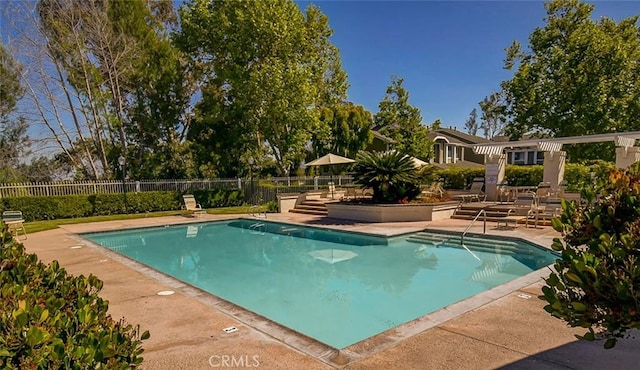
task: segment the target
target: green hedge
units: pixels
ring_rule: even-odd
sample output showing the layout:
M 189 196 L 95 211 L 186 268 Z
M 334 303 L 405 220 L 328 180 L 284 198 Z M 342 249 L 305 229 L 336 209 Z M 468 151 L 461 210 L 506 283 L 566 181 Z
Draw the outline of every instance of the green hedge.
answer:
M 603 176 L 616 166 L 613 163 L 604 161 L 594 161 L 584 164 L 566 163 L 564 179 L 567 184 L 567 191 L 578 192 L 584 188 L 590 186 L 593 182 L 592 175 L 599 178 Z M 484 168 L 463 169 L 463 168 L 454 167 L 444 170 L 436 169 L 432 167 L 432 169 L 423 171 L 424 178 L 431 182 L 441 178 L 444 180 L 444 187 L 447 189 L 462 189 L 467 188 L 472 181 L 474 177 L 484 177 Z M 536 186 L 543 181 L 544 166 L 540 165 L 519 166 L 517 165 L 507 165 L 505 171 L 505 176 L 504 180 L 511 186 Z
M 12 239 L 4 227 L 0 225 L 0 329 L 0 369 L 115 368 L 134 368 L 142 362 L 142 341 L 150 337 L 148 332 L 141 333 L 139 327 L 127 324 L 122 320 L 115 322 L 107 313 L 109 303 L 98 296 L 103 283 L 93 275 L 76 277 L 69 274 L 55 261 L 47 265 L 38 260 L 36 254 L 26 254 L 23 246 Z
M 436 170 L 433 174 L 429 174 L 429 178 L 438 178 L 443 180 L 443 187 L 446 189 L 464 189 L 469 187 L 475 177 L 484 177 L 485 170 L 484 167 L 476 168 L 461 168 L 453 166 L 445 170 Z
M 23 212 L 23 216 L 26 221 L 33 221 L 50 219 L 71 218 L 105 215 L 120 214 L 125 213 L 125 207 L 123 194 L 98 194 L 96 195 L 42 196 L 31 196 L 0 199 L 0 210 L 19 210 Z M 127 193 L 128 208 L 126 213 L 139 213 L 174 210 L 180 210 L 183 205 L 182 192 L 150 192 Z M 193 192 L 197 202 L 201 204 L 203 208 L 212 208 L 243 205 L 244 194 L 240 189 L 212 189 Z
M 240 189 L 212 189 L 208 190 L 193 191 L 192 192 L 197 202 L 204 208 L 214 208 L 223 207 L 240 206 L 244 204 L 244 192 Z

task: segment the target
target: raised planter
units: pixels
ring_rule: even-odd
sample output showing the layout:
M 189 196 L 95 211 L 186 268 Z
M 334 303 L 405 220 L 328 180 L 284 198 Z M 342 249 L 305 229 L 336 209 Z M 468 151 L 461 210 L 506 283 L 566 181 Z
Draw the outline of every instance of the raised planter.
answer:
M 328 217 L 332 218 L 370 222 L 398 222 L 421 221 L 430 221 L 450 218 L 453 214 L 459 203 L 455 202 L 432 203 L 426 204 L 377 204 L 343 203 L 327 203 Z

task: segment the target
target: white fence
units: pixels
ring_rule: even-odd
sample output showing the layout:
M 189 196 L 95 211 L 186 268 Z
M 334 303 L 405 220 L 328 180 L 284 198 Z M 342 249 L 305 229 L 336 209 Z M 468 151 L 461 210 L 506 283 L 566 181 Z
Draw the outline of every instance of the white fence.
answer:
M 274 193 L 283 192 L 295 192 L 324 187 L 332 181 L 337 185 L 351 184 L 353 180 L 352 176 L 317 176 L 315 177 L 277 177 L 253 180 L 240 178 L 232 179 L 168 179 L 146 180 L 128 180 L 124 181 L 119 180 L 63 182 L 45 182 L 0 184 L 0 198 L 37 196 L 85 195 L 130 192 L 163 191 L 179 191 L 184 192 L 196 190 L 217 189 L 244 189 L 247 193 L 250 189 L 253 194 L 260 188 L 267 188 L 265 184 L 270 184 L 269 188 L 274 189 Z M 264 198 L 272 198 L 272 196 L 265 196 Z M 248 198 L 254 197 L 251 193 Z

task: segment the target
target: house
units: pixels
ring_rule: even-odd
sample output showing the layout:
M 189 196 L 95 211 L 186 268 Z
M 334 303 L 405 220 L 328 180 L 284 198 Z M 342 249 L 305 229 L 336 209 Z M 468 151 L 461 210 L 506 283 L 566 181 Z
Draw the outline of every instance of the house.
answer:
M 370 151 L 385 152 L 393 149 L 393 145 L 397 143 L 395 140 L 382 134 L 376 130 L 372 130 L 373 137 L 372 142 L 368 144 L 365 150 Z
M 490 140 L 477 136 L 468 134 L 453 128 L 439 128 L 430 131 L 428 135 L 434 142 L 434 156 L 432 162 L 437 167 L 445 168 L 453 165 L 466 168 L 473 167 L 479 167 L 484 165 L 484 155 L 474 153 L 471 145 L 476 144 L 481 144 L 490 142 Z
M 508 147 L 504 149 L 505 155 L 506 153 L 507 164 L 524 165 L 534 165 L 536 164 L 541 165 L 544 161 L 544 151 L 537 150 L 537 147 L 527 146 L 521 147 Z M 493 139 L 494 142 L 506 142 L 510 140 L 508 136 L 498 136 Z M 524 140 L 533 139 L 529 136 L 526 136 L 521 139 Z

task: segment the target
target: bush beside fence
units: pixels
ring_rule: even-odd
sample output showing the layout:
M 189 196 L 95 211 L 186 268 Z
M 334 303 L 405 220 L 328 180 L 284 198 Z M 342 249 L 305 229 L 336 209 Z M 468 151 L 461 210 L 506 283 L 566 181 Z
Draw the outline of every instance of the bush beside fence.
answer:
M 171 191 L 165 192 L 159 191 L 155 192 L 127 193 L 127 208 L 125 212 L 124 194 L 71 195 L 67 196 L 32 196 L 0 199 L 0 210 L 22 210 L 25 221 L 31 221 L 66 218 L 71 218 L 128 213 L 141 213 L 163 211 L 179 210 L 183 207 L 182 192 Z M 196 199 L 204 208 L 210 208 L 242 205 L 244 196 L 241 189 L 212 189 L 193 192 Z

